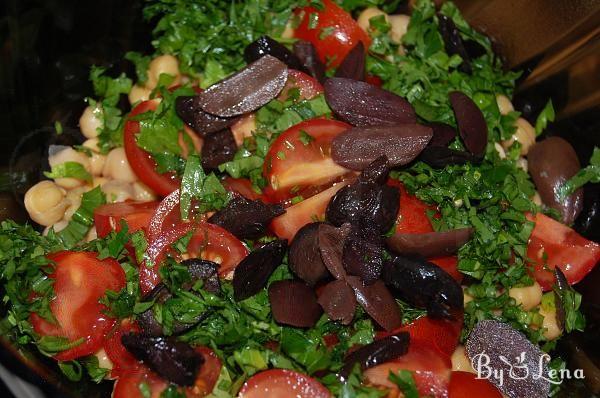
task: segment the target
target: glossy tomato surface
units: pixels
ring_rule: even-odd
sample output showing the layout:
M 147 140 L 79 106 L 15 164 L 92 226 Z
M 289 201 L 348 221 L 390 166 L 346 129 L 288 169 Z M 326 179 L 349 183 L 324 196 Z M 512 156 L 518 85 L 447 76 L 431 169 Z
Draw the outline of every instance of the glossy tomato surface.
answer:
M 480 398 L 502 398 L 502 395 L 498 389 L 486 379 L 478 379 L 476 375 L 468 372 L 456 371 L 451 373 L 448 398 L 471 398 L 475 397 Z
M 289 96 L 290 90 L 298 88 L 299 100 L 311 99 L 324 92 L 323 86 L 315 79 L 311 76 L 303 72 L 289 68 L 288 73 L 288 79 L 284 88 L 278 98 L 281 100 L 286 100 Z
M 237 398 L 327 398 L 332 396 L 328 390 L 318 381 L 306 375 L 291 370 L 279 369 L 271 369 L 256 374 L 247 380 L 242 387 Z
M 121 341 L 122 336 L 129 333 L 138 333 L 141 331 L 135 322 L 128 320 L 123 320 L 121 323 L 116 325 L 108 334 L 104 343 L 104 349 L 108 358 L 109 358 L 113 365 L 111 372 L 111 377 L 116 378 L 140 368 L 141 364 L 123 345 Z
M 409 194 L 405 187 L 399 180 L 389 178 L 388 185 L 389 185 L 399 188 L 400 192 L 400 202 L 398 218 L 396 225 L 396 232 L 409 233 L 424 233 L 433 232 L 432 226 L 427 215 L 427 211 L 435 211 L 435 207 L 428 205 L 413 195 Z
M 95 209 L 94 214 L 94 223 L 98 237 L 105 237 L 112 231 L 120 231 L 121 227 L 121 220 L 125 221 L 128 227 L 128 232 L 132 233 L 139 230 L 147 230 L 151 218 L 160 203 L 154 201 L 152 202 L 126 202 L 106 204 Z

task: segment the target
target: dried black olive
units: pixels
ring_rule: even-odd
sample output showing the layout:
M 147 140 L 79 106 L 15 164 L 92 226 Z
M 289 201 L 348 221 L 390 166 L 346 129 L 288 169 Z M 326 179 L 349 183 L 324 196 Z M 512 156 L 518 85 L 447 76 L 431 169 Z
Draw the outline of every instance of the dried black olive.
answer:
M 308 71 L 308 73 L 322 84 L 325 82 L 325 65 L 321 61 L 313 44 L 307 41 L 298 40 L 293 47 L 294 52 L 299 58 L 304 70 Z
M 471 58 L 460 35 L 459 31 L 452 19 L 440 13 L 438 13 L 439 26 L 440 32 L 444 40 L 446 52 L 450 55 L 458 54 L 463 60 L 458 69 L 463 73 L 472 74 Z
M 560 194 L 560 187 L 580 170 L 580 164 L 576 152 L 569 142 L 559 137 L 550 137 L 537 143 L 530 148 L 527 158 L 529 172 L 544 204 L 560 212 L 562 221 L 566 224 L 570 224 L 577 218 L 583 207 L 583 189 L 579 189 L 572 194 L 563 198 Z
M 143 361 L 146 366 L 167 380 L 181 386 L 193 386 L 196 381 L 197 375 L 201 366 L 204 362 L 203 356 L 192 348 L 189 344 L 178 341 L 173 338 L 144 336 L 139 334 L 126 334 L 121 337 L 121 341 L 124 347 L 137 359 Z
M 296 234 L 290 245 L 289 252 L 289 267 L 292 272 L 301 279 L 313 287 L 318 282 L 328 277 L 329 273 L 322 259 L 321 255 L 319 239 L 319 230 L 321 223 L 311 223 L 302 227 Z
M 286 65 L 274 57 L 266 55 L 233 75 L 215 84 L 199 94 L 196 101 L 205 112 L 222 117 L 232 117 L 251 112 L 261 107 L 273 99 L 281 92 L 287 81 L 288 69 Z
M 358 363 L 363 371 L 367 369 L 384 363 L 406 354 L 408 350 L 410 340 L 410 336 L 408 332 L 402 332 L 377 340 L 372 343 L 358 349 L 347 355 L 344 359 L 344 365 L 339 375 L 345 379 L 352 371 L 355 365 Z
M 561 269 L 557 266 L 554 270 L 554 273 L 557 290 L 554 291 L 555 304 L 556 308 L 556 317 L 557 323 L 560 329 L 563 330 L 565 329 L 565 316 L 566 318 L 565 307 L 563 301 L 562 294 L 572 289 L 565 275 Z
M 195 132 L 202 137 L 204 137 L 209 134 L 214 133 L 232 126 L 239 118 L 224 118 L 212 115 L 202 110 L 197 96 L 181 96 L 176 98 L 175 109 L 178 116 Z
M 349 286 L 345 280 L 341 279 L 330 282 L 321 289 L 318 301 L 329 318 L 334 321 L 339 321 L 343 324 L 347 325 L 352 322 L 356 308 L 356 301 L 353 289 Z
M 290 68 L 299 70 L 303 68 L 299 58 L 286 47 L 275 40 L 268 36 L 262 36 L 248 45 L 244 51 L 244 58 L 247 63 L 251 63 L 266 55 L 270 55 L 278 59 L 284 63 Z
M 393 250 L 399 254 L 412 255 L 418 255 L 427 258 L 452 255 L 470 239 L 474 231 L 473 228 L 463 228 L 442 232 L 420 233 L 396 233 L 386 240 L 388 246 Z
M 221 287 L 218 273 L 219 267 L 217 263 L 199 258 L 191 258 L 180 262 L 187 267 L 193 283 L 202 280 L 203 282 L 202 288 L 211 293 L 217 295 L 221 293 Z
M 290 280 L 282 280 L 271 283 L 268 289 L 269 300 L 274 320 L 278 323 L 298 327 L 310 327 L 314 326 L 322 314 L 322 310 L 317 301 L 314 291 L 305 282 Z
M 346 280 L 355 292 L 356 300 L 375 321 L 378 324 L 387 331 L 391 331 L 401 326 L 402 323 L 401 310 L 394 298 L 383 282 L 379 280 L 370 285 L 364 284 L 359 277 L 353 276 L 347 276 Z
M 429 146 L 424 149 L 419 156 L 419 160 L 435 168 L 443 168 L 449 165 L 461 165 L 469 162 L 474 163 L 479 163 L 481 159 L 466 151 L 460 151 L 440 146 Z
M 331 156 L 337 164 L 353 170 L 362 170 L 376 159 L 383 155 L 387 156 L 390 166 L 394 167 L 407 164 L 414 160 L 427 145 L 432 137 L 432 128 L 417 124 L 402 124 L 394 126 L 355 127 L 343 132 L 333 139 L 331 149 Z
M 426 125 L 431 128 L 433 132 L 433 136 L 429 142 L 428 146 L 436 146 L 445 147 L 449 145 L 452 140 L 456 137 L 456 130 L 451 126 L 444 123 L 433 122 Z
M 449 98 L 455 115 L 460 135 L 467 150 L 477 157 L 482 157 L 484 156 L 488 140 L 488 130 L 486 121 L 481 111 L 473 101 L 465 94 L 459 91 L 454 91 L 449 94 Z
M 285 213 L 285 211 L 281 205 L 266 204 L 260 200 L 250 200 L 236 194 L 229 202 L 226 207 L 218 211 L 209 218 L 208 222 L 222 227 L 241 239 L 257 239 L 265 234 L 267 224 L 274 218 Z
M 347 237 L 344 243 L 342 260 L 346 271 L 352 275 L 359 276 L 365 284 L 371 284 L 378 280 L 381 274 L 383 267 L 384 250 L 383 243 L 380 233 L 369 228 L 353 228 L 351 232 Z
M 264 288 L 270 276 L 273 272 L 282 262 L 286 253 L 287 245 L 286 241 L 282 240 L 277 240 L 268 243 L 261 247 L 253 251 L 241 261 L 235 269 L 233 278 L 234 298 L 238 302 L 254 295 Z
M 202 165 L 204 169 L 216 169 L 222 164 L 232 160 L 237 150 L 237 145 L 230 129 L 225 129 L 220 131 L 206 135 L 204 141 L 201 152 L 202 156 Z
M 430 317 L 452 319 L 454 318 L 453 311 L 463 311 L 463 294 L 460 284 L 454 280 L 451 276 L 440 267 L 421 258 L 393 256 L 384 266 L 382 277 L 386 284 L 392 287 L 399 297 L 413 306 L 426 309 Z
M 343 278 L 346 274 L 342 261 L 344 243 L 347 237 L 350 232 L 351 226 L 350 224 L 345 224 L 338 228 L 328 224 L 320 223 L 318 231 L 318 242 L 321 258 L 323 263 L 329 272 L 337 279 Z
M 394 126 L 400 124 L 416 122 L 416 114 L 411 104 L 405 99 L 388 91 L 367 83 L 350 79 L 340 78 L 329 78 L 324 84 L 326 100 L 332 110 L 340 119 L 358 127 L 379 126 Z
M 550 383 L 548 377 L 548 355 L 537 346 L 530 342 L 527 337 L 507 324 L 493 320 L 483 320 L 476 325 L 469 336 L 465 345 L 467 355 L 473 363 L 484 361 L 488 369 L 494 369 L 489 374 L 488 380 L 507 396 L 513 397 L 544 398 L 548 396 L 550 391 Z
M 361 81 L 365 81 L 365 72 L 366 54 L 364 45 L 362 41 L 359 41 L 348 53 L 336 71 L 335 76 L 336 77 L 346 78 Z
M 162 326 L 156 319 L 151 308 L 137 315 L 137 322 L 144 334 L 151 336 L 160 336 L 164 335 Z M 163 283 L 158 283 L 148 295 L 143 298 L 142 302 L 149 302 L 153 300 L 158 303 L 163 303 L 172 296 L 168 289 Z

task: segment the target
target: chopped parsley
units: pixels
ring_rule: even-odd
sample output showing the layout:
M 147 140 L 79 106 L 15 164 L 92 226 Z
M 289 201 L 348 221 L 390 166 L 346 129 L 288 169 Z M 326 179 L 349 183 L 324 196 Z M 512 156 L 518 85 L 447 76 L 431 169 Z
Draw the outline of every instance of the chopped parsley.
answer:
M 63 163 L 52 166 L 51 172 L 44 172 L 44 175 L 48 178 L 52 179 L 67 178 L 72 178 L 88 182 L 92 182 L 92 177 L 90 173 L 86 170 L 84 166 L 80 163 L 72 161 L 68 161 Z
M 182 180 L 180 197 L 181 219 L 188 219 L 193 200 L 197 201 L 195 205 L 198 212 L 202 213 L 213 210 L 218 210 L 224 207 L 229 200 L 230 196 L 214 173 L 206 175 L 201 165 L 200 157 L 192 154 L 187 160 Z
M 595 147 L 588 166 L 582 169 L 574 176 L 563 184 L 560 189 L 560 196 L 563 198 L 573 193 L 584 185 L 590 182 L 593 183 L 600 183 L 600 148 Z

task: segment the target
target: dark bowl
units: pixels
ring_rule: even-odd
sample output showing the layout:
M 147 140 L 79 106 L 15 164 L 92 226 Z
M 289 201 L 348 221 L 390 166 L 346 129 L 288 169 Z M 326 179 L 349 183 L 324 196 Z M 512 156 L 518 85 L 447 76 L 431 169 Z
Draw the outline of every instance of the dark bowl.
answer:
M 133 76 L 132 66 L 122 61 L 126 51 L 150 52 L 151 24 L 142 20 L 142 0 L 99 0 L 82 2 L 74 0 L 4 0 L 0 6 L 0 124 L 4 128 L 0 138 L 0 171 L 4 176 L 9 169 L 14 177 L 10 182 L 0 177 L 0 220 L 8 217 L 21 221 L 27 220 L 22 204 L 22 196 L 28 187 L 40 179 L 47 155 L 47 144 L 57 142 L 71 145 L 81 139 L 75 128 L 84 105 L 84 98 L 93 92 L 88 76 L 91 64 L 102 65 L 116 73 L 124 71 Z M 97 384 L 88 381 L 72 383 L 60 372 L 54 362 L 30 347 L 18 348 L 0 336 L 0 363 L 22 378 L 36 384 L 50 397 L 105 397 L 110 395 L 112 382 Z M 571 335 L 558 347 L 574 366 L 581 366 L 582 360 L 598 376 L 597 384 L 591 386 L 594 391 L 600 391 L 600 372 L 597 367 L 600 351 L 596 342 L 600 336 L 600 288 L 600 267 L 578 286 L 584 295 L 585 309 L 588 313 L 589 327 L 585 334 Z M 552 124 L 546 134 L 562 136 L 573 144 L 583 165 L 587 164 L 594 146 L 600 146 L 600 114 L 597 106 L 584 112 Z M 563 93 L 568 91 L 569 81 L 559 72 L 546 81 L 519 93 L 514 102 L 528 119 L 534 119 L 550 96 L 559 107 L 564 106 Z M 600 184 L 585 187 L 586 202 L 584 211 L 576 223 L 576 229 L 585 236 L 600 242 Z M 574 384 L 565 389 L 572 396 L 590 397 L 593 393 L 582 384 Z M 53 126 L 58 119 L 65 128 L 65 133 L 57 138 Z

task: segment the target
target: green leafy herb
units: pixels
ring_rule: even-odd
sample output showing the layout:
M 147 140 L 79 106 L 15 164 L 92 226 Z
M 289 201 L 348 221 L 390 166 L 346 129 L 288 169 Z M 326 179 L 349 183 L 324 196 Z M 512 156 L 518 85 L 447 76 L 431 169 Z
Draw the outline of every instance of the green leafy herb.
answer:
M 55 130 L 57 135 L 61 135 L 63 132 L 63 127 L 60 121 L 55 121 L 54 126 Z
M 555 117 L 555 113 L 552 102 L 553 101 L 549 100 L 542 111 L 538 116 L 535 126 L 536 136 L 539 136 L 545 129 L 548 123 L 554 121 Z
M 558 289 L 558 287 L 554 287 L 555 301 L 557 298 L 564 313 L 564 327 L 566 334 L 577 330 L 582 331 L 584 330 L 586 323 L 584 315 L 579 310 L 582 298 L 581 294 L 574 290 L 571 286 L 568 286 L 564 289 Z
M 90 377 L 95 383 L 99 383 L 104 380 L 104 378 L 109 374 L 109 369 L 104 368 L 100 367 L 98 358 L 94 355 L 89 356 L 80 361 L 83 365 L 88 373 Z
M 104 194 L 98 186 L 82 195 L 81 205 L 73 215 L 71 220 L 65 228 L 59 232 L 51 234 L 50 236 L 54 236 L 67 248 L 72 248 L 84 239 L 94 222 L 93 217 L 94 210 L 101 205 L 106 203 L 106 199 Z
M 578 189 L 589 182 L 596 183 L 600 182 L 600 148 L 595 147 L 588 166 L 582 169 L 574 176 L 563 184 L 560 188 L 560 197 L 564 198 L 573 193 Z
M 67 362 L 58 362 L 59 368 L 66 377 L 73 382 L 77 382 L 81 380 L 83 372 L 83 369 L 81 365 L 78 361 L 69 361 Z
M 419 396 L 415 381 L 412 372 L 405 370 L 401 370 L 396 373 L 390 372 L 389 376 L 389 380 L 396 384 L 403 393 L 405 398 L 419 398 Z
M 48 178 L 54 179 L 65 178 L 72 178 L 88 182 L 92 182 L 92 176 L 85 168 L 81 163 L 72 161 L 68 161 L 63 163 L 52 166 L 51 172 L 44 172 L 44 175 Z
M 138 83 L 142 84 L 142 85 L 146 83 L 148 79 L 148 75 L 147 73 L 149 65 L 151 58 L 150 56 L 145 56 L 137 52 L 127 52 L 124 58 L 130 61 L 135 65 L 135 67 Z
M 218 179 L 213 173 L 206 175 L 201 165 L 200 157 L 191 154 L 187 161 L 181 184 L 180 205 L 182 219 L 188 219 L 193 198 L 198 201 L 198 207 L 200 212 L 205 212 L 211 210 L 217 210 L 223 208 L 229 200 L 229 195 Z

